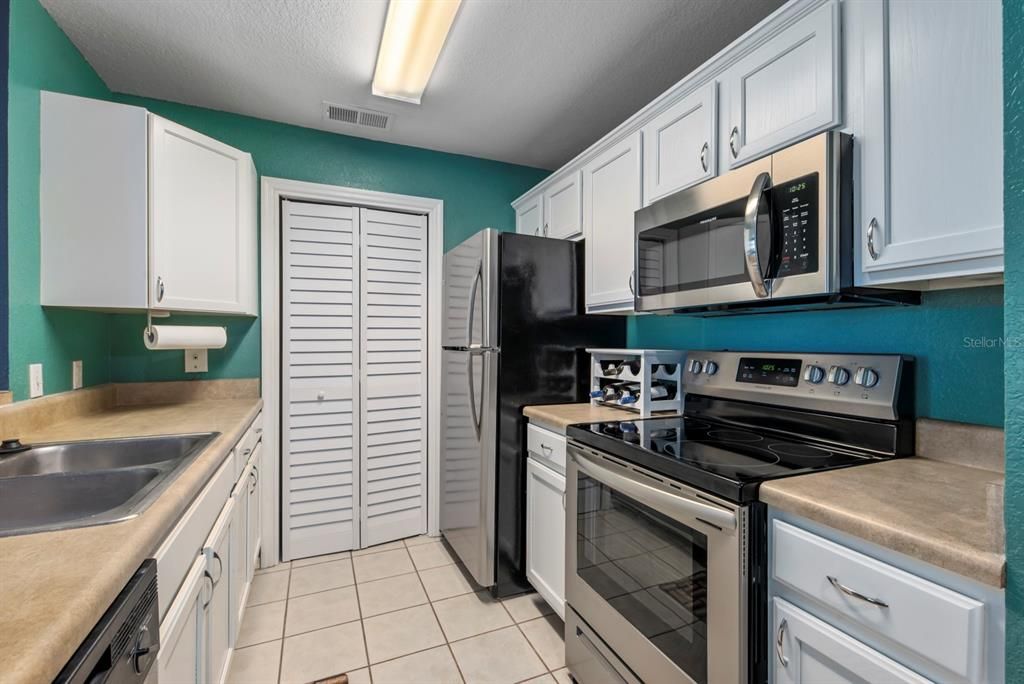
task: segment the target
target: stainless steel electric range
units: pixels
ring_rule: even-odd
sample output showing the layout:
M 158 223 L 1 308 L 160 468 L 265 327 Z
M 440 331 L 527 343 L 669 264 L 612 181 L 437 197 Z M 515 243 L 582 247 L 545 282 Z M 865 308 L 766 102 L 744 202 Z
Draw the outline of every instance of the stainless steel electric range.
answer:
M 865 464 L 914 453 L 912 358 L 895 355 L 691 352 L 686 365 L 684 416 L 629 420 L 570 426 L 567 471 L 566 655 L 570 672 L 580 684 L 634 682 L 755 683 L 767 680 L 767 535 L 765 506 L 757 501 L 757 488 L 766 480 Z

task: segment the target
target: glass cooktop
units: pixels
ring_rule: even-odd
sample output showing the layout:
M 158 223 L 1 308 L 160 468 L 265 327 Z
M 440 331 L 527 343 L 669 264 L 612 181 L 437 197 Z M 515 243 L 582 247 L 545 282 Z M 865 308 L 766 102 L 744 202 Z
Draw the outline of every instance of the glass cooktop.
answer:
M 740 503 L 756 500 L 758 484 L 767 480 L 873 462 L 885 458 L 832 447 L 822 446 L 691 417 L 671 417 L 572 425 L 566 433 L 569 438 L 654 471 L 664 476 Z

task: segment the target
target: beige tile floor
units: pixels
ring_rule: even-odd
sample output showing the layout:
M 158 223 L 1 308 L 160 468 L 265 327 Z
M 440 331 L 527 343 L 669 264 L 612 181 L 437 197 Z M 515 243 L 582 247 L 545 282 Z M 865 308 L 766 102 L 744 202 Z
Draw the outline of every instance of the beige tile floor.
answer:
M 563 623 L 536 593 L 497 601 L 475 587 L 444 543 L 435 538 L 416 537 L 366 549 L 295 561 L 256 573 L 227 681 L 240 684 L 283 683 L 302 684 L 343 672 L 348 673 L 351 684 L 546 683 L 570 683 L 564 660 Z

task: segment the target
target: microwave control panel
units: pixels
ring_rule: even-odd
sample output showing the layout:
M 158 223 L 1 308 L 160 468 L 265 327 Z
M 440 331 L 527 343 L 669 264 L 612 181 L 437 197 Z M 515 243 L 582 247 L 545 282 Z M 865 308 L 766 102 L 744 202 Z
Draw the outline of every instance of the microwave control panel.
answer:
M 782 247 L 778 256 L 777 277 L 782 277 L 816 272 L 818 268 L 818 174 L 815 173 L 775 185 L 772 190 L 775 207 L 780 219 Z

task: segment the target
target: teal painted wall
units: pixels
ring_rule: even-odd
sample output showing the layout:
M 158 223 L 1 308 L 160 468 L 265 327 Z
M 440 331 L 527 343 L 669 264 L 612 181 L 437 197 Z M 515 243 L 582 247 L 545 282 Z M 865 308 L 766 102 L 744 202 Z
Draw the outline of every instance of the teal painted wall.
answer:
M 259 175 L 263 175 L 443 199 L 446 249 L 485 226 L 514 231 L 514 216 L 510 202 L 547 175 L 548 171 L 322 132 L 213 110 L 111 93 L 36 0 L 12 0 L 11 21 L 10 170 L 11 385 L 17 399 L 27 398 L 27 363 L 43 361 L 46 393 L 70 389 L 70 360 L 84 359 L 86 385 L 112 381 L 164 380 L 258 376 L 260 360 L 259 327 L 257 320 L 232 317 L 174 316 L 171 322 L 227 325 L 229 341 L 227 349 L 210 351 L 208 374 L 184 374 L 182 352 L 148 352 L 141 343 L 144 316 L 41 309 L 39 302 L 38 175 L 39 89 L 46 89 L 131 103 L 252 153 Z
M 1003 2 L 1004 57 L 1004 205 L 1005 241 L 1005 338 L 1008 342 L 1005 354 L 1005 431 L 1006 445 L 1005 521 L 1007 563 L 1006 682 L 1024 682 L 1024 2 Z
M 109 316 L 90 312 L 41 308 L 39 302 L 39 90 L 44 89 L 98 98 L 109 98 L 110 92 L 64 34 L 35 0 L 10 0 L 9 94 L 8 99 L 9 173 L 8 196 L 10 386 L 16 399 L 28 398 L 28 363 L 44 363 L 44 388 L 47 394 L 71 388 L 71 360 L 83 359 L 85 383 L 90 385 L 107 382 L 110 376 L 110 335 Z
M 509 203 L 547 175 L 543 170 L 323 132 L 234 114 L 162 101 L 115 94 L 116 100 L 133 104 L 251 153 L 260 175 L 442 199 L 444 203 L 444 246 L 446 250 L 485 226 L 514 231 L 515 217 Z M 228 348 L 209 352 L 209 374 L 184 374 L 182 352 L 151 352 L 145 349 L 140 335 L 145 320 L 140 316 L 112 316 L 111 381 L 171 380 L 201 377 L 253 377 L 259 375 L 260 335 L 258 322 L 230 317 L 173 317 L 171 322 L 228 325 Z
M 1003 419 L 1002 371 L 1003 287 L 987 287 L 925 293 L 921 306 L 751 315 L 706 319 L 684 316 L 651 316 L 632 318 L 627 329 L 629 346 L 710 349 L 900 353 L 916 356 L 916 408 L 918 415 L 947 420 L 1002 426 Z

